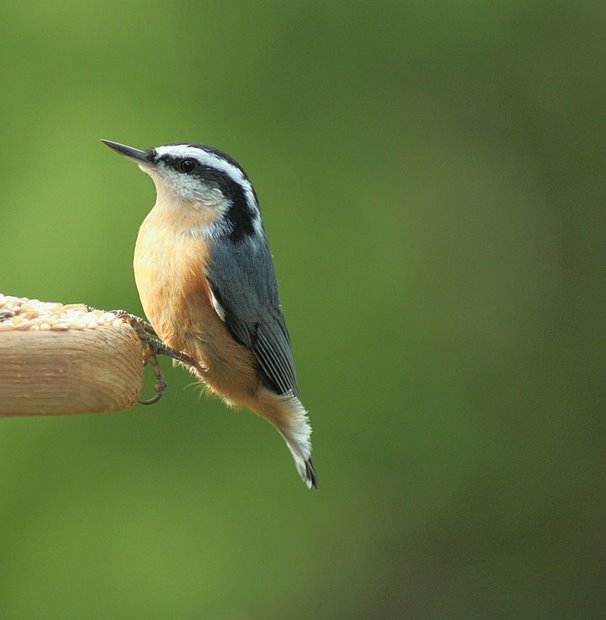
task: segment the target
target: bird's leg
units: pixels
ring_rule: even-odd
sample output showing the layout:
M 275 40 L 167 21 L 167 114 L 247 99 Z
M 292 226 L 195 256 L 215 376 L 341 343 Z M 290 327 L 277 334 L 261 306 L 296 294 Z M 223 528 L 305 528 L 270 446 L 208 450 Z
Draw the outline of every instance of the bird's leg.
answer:
M 185 353 L 176 350 L 162 342 L 159 338 L 151 325 L 139 317 L 128 313 L 122 310 L 111 311 L 125 321 L 130 324 L 137 333 L 142 342 L 149 346 L 154 355 L 164 355 L 189 366 L 199 367 L 195 359 Z

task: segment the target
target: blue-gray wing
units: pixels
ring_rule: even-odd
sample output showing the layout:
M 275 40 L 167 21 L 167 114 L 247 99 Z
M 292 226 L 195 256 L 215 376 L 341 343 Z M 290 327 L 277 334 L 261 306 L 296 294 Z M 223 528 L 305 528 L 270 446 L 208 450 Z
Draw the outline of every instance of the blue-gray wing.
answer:
M 254 243 L 250 239 L 234 242 L 223 238 L 220 244 L 211 242 L 210 263 L 207 268 L 207 280 L 223 315 L 226 326 L 234 338 L 253 352 L 266 385 L 278 394 L 290 392 L 297 396 L 297 385 L 290 339 L 280 305 L 276 280 L 270 252 L 265 240 Z

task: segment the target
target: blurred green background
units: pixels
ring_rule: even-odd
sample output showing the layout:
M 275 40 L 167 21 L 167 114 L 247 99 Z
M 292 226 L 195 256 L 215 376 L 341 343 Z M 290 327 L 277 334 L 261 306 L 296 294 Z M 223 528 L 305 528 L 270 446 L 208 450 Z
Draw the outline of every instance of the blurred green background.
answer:
M 260 198 L 295 350 L 302 398 L 311 413 L 320 491 L 306 491 L 281 440 L 265 422 L 198 394 L 189 375 L 164 363 L 171 388 L 158 406 L 76 418 L 0 419 L 0 618 L 282 619 L 449 618 L 602 618 L 606 606 L 604 360 L 605 101 L 606 5 L 602 2 L 424 2 L 230 3 L 106 2 L 7 2 L 1 7 L 0 291 L 9 294 L 141 312 L 130 265 L 137 228 L 155 199 L 151 180 L 99 143 L 101 136 L 143 148 L 174 141 L 204 141 L 232 153 L 249 172 Z

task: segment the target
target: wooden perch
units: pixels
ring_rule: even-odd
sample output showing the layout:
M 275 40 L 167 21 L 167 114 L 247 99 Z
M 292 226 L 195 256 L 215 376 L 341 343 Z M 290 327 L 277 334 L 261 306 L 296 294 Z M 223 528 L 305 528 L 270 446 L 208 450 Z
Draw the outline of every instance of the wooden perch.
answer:
M 87 413 L 129 409 L 138 401 L 143 387 L 143 361 L 144 347 L 136 332 L 129 324 L 112 313 L 89 309 L 82 305 L 65 305 L 0 295 L 0 416 L 51 415 Z

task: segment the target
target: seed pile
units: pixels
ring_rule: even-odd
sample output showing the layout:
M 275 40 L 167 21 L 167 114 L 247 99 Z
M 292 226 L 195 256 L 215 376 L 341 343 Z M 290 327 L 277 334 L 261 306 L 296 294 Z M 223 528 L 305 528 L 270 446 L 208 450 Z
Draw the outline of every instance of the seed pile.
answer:
M 98 310 L 91 310 L 84 304 L 65 304 L 50 302 L 44 302 L 34 299 L 22 298 L 4 295 L 0 293 L 0 331 L 59 331 L 93 329 L 104 326 L 117 326 L 126 324 L 115 313 Z

